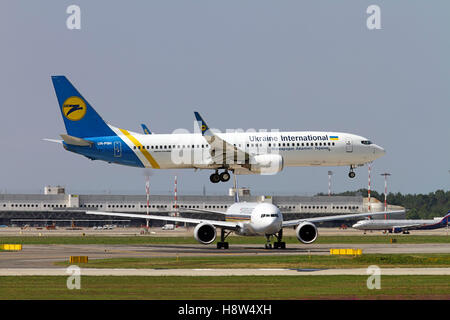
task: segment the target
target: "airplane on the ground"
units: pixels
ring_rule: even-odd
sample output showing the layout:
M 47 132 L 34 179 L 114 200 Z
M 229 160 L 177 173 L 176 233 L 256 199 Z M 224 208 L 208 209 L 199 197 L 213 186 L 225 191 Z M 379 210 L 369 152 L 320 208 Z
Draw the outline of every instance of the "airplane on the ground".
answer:
M 398 233 L 402 232 L 408 234 L 409 234 L 409 230 L 429 230 L 447 227 L 450 215 L 450 209 L 445 217 L 441 218 L 430 219 L 424 220 L 410 220 L 406 219 L 396 220 L 378 220 L 368 219 L 359 221 L 352 226 L 354 228 L 360 230 L 380 230 L 387 231 L 391 233 Z
M 276 239 L 273 247 L 276 249 L 286 249 L 286 244 L 282 241 L 283 233 L 283 228 L 291 227 L 295 229 L 295 233 L 298 240 L 306 245 L 312 243 L 318 238 L 318 232 L 315 223 L 327 221 L 351 219 L 379 215 L 401 213 L 405 211 L 397 211 L 353 214 L 329 216 L 309 218 L 293 220 L 284 220 L 283 215 L 278 207 L 270 203 L 246 202 L 237 202 L 228 207 L 225 212 L 218 211 L 194 209 L 189 211 L 196 211 L 208 213 L 221 214 L 225 216 L 225 221 L 204 219 L 195 219 L 191 218 L 137 214 L 95 211 L 87 211 L 86 214 L 113 216 L 154 220 L 195 224 L 194 232 L 194 237 L 199 243 L 207 245 L 215 241 L 217 234 L 216 228 L 220 228 L 220 241 L 217 242 L 217 248 L 229 249 L 229 243 L 224 241 L 230 233 L 234 232 L 239 235 L 250 236 L 266 236 L 267 240 L 265 247 L 267 249 L 272 248 L 271 241 L 271 237 L 275 235 Z
M 216 228 L 220 228 L 220 241 L 217 242 L 217 248 L 229 249 L 229 243 L 224 241 L 232 232 L 245 236 L 266 236 L 267 242 L 265 246 L 266 250 L 272 248 L 271 239 L 274 235 L 276 238 L 273 248 L 277 249 L 286 249 L 286 244 L 282 241 L 283 233 L 283 228 L 291 227 L 295 229 L 295 233 L 298 240 L 305 244 L 313 243 L 318 237 L 317 227 L 313 224 L 326 221 L 352 219 L 371 216 L 402 213 L 405 211 L 396 211 L 339 215 L 309 218 L 293 220 L 284 220 L 283 215 L 279 208 L 271 203 L 257 202 L 240 202 L 239 199 L 236 176 L 234 176 L 234 185 L 235 195 L 234 202 L 225 212 L 202 209 L 188 209 L 187 213 L 198 212 L 223 215 L 225 220 L 198 219 L 175 216 L 164 216 L 95 211 L 87 211 L 86 214 L 109 216 L 113 216 L 151 220 L 196 224 L 194 231 L 194 237 L 199 243 L 207 245 L 215 241 L 217 236 Z
M 285 167 L 302 166 L 350 166 L 349 177 L 354 179 L 356 167 L 371 162 L 385 154 L 385 150 L 364 137 L 348 133 L 307 131 L 283 132 L 241 132 L 217 133 L 209 128 L 198 112 L 194 112 L 199 127 L 198 132 L 174 134 L 139 134 L 107 124 L 65 76 L 51 76 L 67 133 L 61 135 L 63 141 L 48 139 L 44 140 L 62 143 L 66 150 L 80 154 L 92 160 L 99 160 L 124 165 L 160 169 L 168 169 L 185 168 L 214 170 L 210 177 L 211 182 L 216 183 L 230 180 L 230 171 L 236 174 L 275 174 Z

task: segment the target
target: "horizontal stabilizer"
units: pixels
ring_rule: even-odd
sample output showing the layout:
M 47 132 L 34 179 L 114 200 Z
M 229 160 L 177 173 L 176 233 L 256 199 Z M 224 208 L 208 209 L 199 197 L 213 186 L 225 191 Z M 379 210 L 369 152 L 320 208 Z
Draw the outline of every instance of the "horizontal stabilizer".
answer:
M 62 140 L 53 139 L 43 138 L 44 141 L 52 142 L 57 143 L 62 143 Z
M 59 135 L 61 136 L 66 144 L 78 146 L 91 146 L 94 142 L 79 138 L 64 134 Z

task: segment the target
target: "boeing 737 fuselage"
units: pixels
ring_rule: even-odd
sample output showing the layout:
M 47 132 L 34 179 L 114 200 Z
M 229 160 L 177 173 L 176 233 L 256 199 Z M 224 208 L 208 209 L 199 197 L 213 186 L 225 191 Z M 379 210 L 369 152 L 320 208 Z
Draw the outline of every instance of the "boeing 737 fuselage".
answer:
M 99 160 L 129 166 L 162 169 L 191 168 L 196 169 L 211 169 L 215 171 L 210 177 L 211 182 L 228 181 L 230 177 L 229 171 L 239 174 L 275 174 L 285 167 L 306 166 L 350 166 L 349 178 L 355 177 L 354 168 L 373 161 L 385 154 L 385 150 L 364 137 L 348 133 L 308 131 L 282 132 L 235 132 L 219 133 L 211 130 L 196 111 L 195 115 L 199 130 L 195 133 L 153 134 L 142 134 L 126 130 L 107 124 L 64 76 L 53 76 L 52 79 L 67 133 L 61 135 L 63 139 L 62 144 L 66 150 L 83 155 L 92 160 Z

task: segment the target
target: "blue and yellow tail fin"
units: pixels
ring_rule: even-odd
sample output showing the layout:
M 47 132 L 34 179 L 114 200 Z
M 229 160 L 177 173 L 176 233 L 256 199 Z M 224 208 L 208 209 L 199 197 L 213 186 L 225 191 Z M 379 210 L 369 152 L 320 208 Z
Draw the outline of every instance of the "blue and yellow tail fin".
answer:
M 198 112 L 194 112 L 195 116 L 197 122 L 202 135 L 205 136 L 211 136 L 213 135 L 206 123 L 203 119 Z
M 141 124 L 141 126 L 144 132 L 144 134 L 148 134 L 146 135 L 152 134 L 152 133 L 145 124 Z
M 68 135 L 81 138 L 108 136 L 115 136 L 115 134 L 106 123 L 70 82 L 65 76 L 52 76 L 52 80 L 53 84 L 60 108 L 62 116 Z

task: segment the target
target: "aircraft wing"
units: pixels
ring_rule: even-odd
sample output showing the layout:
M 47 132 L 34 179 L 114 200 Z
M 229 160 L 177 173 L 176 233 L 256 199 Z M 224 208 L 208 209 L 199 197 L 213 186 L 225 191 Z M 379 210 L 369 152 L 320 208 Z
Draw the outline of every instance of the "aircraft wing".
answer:
M 219 211 L 203 209 L 197 209 L 193 208 L 195 209 L 183 209 L 185 210 L 180 212 L 194 212 L 207 213 L 220 214 L 224 215 L 227 213 L 224 211 Z
M 406 211 L 402 210 L 397 210 L 399 211 L 389 211 L 375 212 L 371 212 L 356 214 L 339 215 L 319 217 L 291 220 L 283 221 L 282 227 L 288 227 L 295 226 L 303 222 L 323 222 L 328 221 L 339 220 L 359 218 L 378 215 L 382 215 L 386 214 L 387 215 L 392 214 L 403 213 Z
M 249 164 L 250 155 L 245 151 L 226 141 L 220 138 L 220 137 L 210 130 L 206 123 L 203 119 L 198 112 L 194 112 L 195 116 L 200 128 L 202 135 L 210 146 L 210 152 L 211 158 L 213 163 L 218 164 L 240 164 L 242 165 Z
M 234 230 L 239 228 L 238 223 L 232 222 L 214 220 L 202 219 L 196 219 L 180 217 L 160 216 L 156 215 L 136 214 L 132 214 L 112 212 L 92 211 L 86 211 L 86 214 L 98 215 L 109 216 L 115 216 L 131 218 L 138 218 L 150 220 L 156 220 L 176 222 L 197 224 L 204 223 L 208 223 L 216 227 L 220 227 L 228 229 Z

